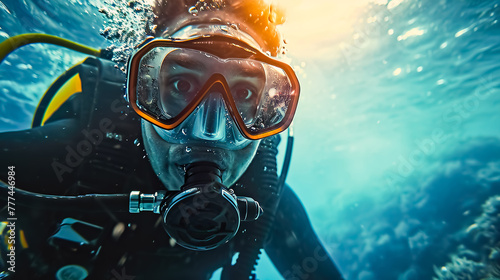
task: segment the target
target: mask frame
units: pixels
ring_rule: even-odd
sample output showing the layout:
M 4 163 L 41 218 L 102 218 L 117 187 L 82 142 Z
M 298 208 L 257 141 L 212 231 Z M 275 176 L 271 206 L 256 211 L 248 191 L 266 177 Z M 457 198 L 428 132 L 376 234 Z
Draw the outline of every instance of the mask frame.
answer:
M 287 129 L 291 123 L 297 107 L 300 90 L 300 84 L 293 70 L 288 64 L 268 56 L 259 50 L 246 43 L 228 36 L 216 35 L 205 35 L 186 39 L 151 39 L 144 42 L 138 47 L 138 51 L 131 56 L 128 65 L 127 92 L 127 98 L 131 106 L 138 115 L 157 126 L 164 129 L 170 130 L 180 125 L 199 105 L 213 87 L 219 88 L 229 113 L 244 137 L 251 140 L 258 140 L 281 132 Z M 247 127 L 239 112 L 227 82 L 223 75 L 216 73 L 212 75 L 192 100 L 181 112 L 171 119 L 161 119 L 147 111 L 140 108 L 137 103 L 137 85 L 138 83 L 141 59 L 153 49 L 158 47 L 184 48 L 192 49 L 212 54 L 224 59 L 229 58 L 250 59 L 262 62 L 281 69 L 286 73 L 290 83 L 290 101 L 286 111 L 282 120 L 277 123 L 265 128 L 255 131 Z

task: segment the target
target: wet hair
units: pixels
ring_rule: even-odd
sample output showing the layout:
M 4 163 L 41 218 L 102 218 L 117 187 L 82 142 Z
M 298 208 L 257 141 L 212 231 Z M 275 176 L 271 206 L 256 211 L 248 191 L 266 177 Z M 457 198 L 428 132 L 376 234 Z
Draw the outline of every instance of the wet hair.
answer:
M 155 30 L 154 36 L 167 36 L 172 34 L 181 27 L 189 24 L 212 23 L 235 25 L 240 29 L 244 31 L 254 38 L 261 46 L 264 51 L 268 51 L 274 56 L 278 53 L 283 46 L 281 34 L 276 27 L 284 22 L 285 18 L 283 12 L 272 4 L 267 3 L 263 0 L 155 0 L 153 6 Z

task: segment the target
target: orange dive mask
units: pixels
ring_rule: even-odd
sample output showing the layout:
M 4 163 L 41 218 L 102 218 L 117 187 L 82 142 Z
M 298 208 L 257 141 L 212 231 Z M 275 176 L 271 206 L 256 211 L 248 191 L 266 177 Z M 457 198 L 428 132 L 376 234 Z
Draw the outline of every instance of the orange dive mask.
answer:
M 128 99 L 133 109 L 144 119 L 165 130 L 171 130 L 178 127 L 198 108 L 209 106 L 209 110 L 205 109 L 202 114 L 206 119 L 212 117 L 217 106 L 222 106 L 230 116 L 243 136 L 248 139 L 257 140 L 281 132 L 289 126 L 292 121 L 298 102 L 300 87 L 297 77 L 291 67 L 285 63 L 272 58 L 246 43 L 228 36 L 216 35 L 207 35 L 186 39 L 154 39 L 145 42 L 129 61 L 127 91 Z M 204 128 L 209 131 L 218 128 Z M 219 122 L 213 121 L 215 127 Z

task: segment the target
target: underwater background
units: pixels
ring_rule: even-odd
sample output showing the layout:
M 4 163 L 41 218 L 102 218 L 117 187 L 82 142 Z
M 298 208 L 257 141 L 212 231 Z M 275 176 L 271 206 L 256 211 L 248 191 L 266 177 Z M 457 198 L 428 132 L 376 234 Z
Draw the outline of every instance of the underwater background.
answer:
M 347 279 L 371 280 L 454 279 L 500 279 L 500 23 L 500 1 L 436 0 L 358 0 L 349 2 L 290 0 L 282 2 L 289 15 L 283 30 L 287 41 L 288 57 L 301 80 L 301 98 L 294 122 L 295 143 L 288 182 L 301 199 L 319 236 Z M 55 35 L 96 48 L 118 47 L 117 64 L 121 68 L 129 47 L 142 39 L 144 27 L 151 16 L 146 1 L 78 0 L 0 0 L 0 41 L 15 35 L 34 32 Z M 85 56 L 57 47 L 46 45 L 31 45 L 14 52 L 0 66 L 0 132 L 29 128 L 38 101 L 54 79 Z M 258 280 L 272 280 L 281 278 L 264 253 L 257 269 Z

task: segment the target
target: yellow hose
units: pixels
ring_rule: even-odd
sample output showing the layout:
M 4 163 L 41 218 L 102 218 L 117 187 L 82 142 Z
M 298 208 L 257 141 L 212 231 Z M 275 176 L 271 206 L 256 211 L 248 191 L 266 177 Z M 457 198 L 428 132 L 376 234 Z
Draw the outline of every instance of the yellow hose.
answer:
M 97 49 L 92 48 L 70 41 L 59 37 L 45 34 L 33 33 L 29 33 L 8 38 L 4 41 L 0 43 L 0 64 L 5 57 L 15 50 L 25 45 L 36 43 L 46 43 L 60 46 L 82 53 L 98 57 L 103 57 L 102 51 Z

